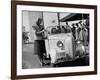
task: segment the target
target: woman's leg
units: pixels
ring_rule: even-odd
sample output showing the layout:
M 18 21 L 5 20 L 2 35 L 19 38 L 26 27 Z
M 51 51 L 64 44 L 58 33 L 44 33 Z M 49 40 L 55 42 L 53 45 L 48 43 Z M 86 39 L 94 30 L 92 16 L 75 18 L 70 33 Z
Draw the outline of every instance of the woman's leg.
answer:
M 45 52 L 46 54 L 45 45 L 45 41 L 43 40 L 38 40 L 39 46 L 39 51 L 38 55 L 40 60 L 43 65 L 44 61 L 43 63 L 44 56 Z

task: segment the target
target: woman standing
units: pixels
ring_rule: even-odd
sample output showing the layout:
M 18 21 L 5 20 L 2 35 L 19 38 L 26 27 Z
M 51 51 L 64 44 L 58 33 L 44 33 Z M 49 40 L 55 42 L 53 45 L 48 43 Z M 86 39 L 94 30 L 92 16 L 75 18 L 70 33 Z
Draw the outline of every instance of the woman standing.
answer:
M 42 23 L 43 23 L 43 20 L 40 18 L 38 18 L 37 23 L 36 21 L 37 26 L 32 26 L 35 32 L 36 37 L 37 39 L 35 41 L 35 49 L 36 47 L 35 51 L 36 49 L 36 55 L 37 53 L 40 61 L 40 64 L 43 65 L 44 64 L 43 59 L 44 55 L 46 55 L 45 45 L 44 36 L 44 31 L 45 33 L 44 27 Z

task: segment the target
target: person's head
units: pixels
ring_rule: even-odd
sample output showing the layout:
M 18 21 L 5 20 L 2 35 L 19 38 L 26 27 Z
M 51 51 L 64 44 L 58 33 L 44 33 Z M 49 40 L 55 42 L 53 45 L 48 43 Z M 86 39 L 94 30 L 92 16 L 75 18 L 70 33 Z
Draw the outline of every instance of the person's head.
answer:
M 62 28 L 65 28 L 63 25 Z
M 83 21 L 79 21 L 80 25 L 82 22 Z
M 78 24 L 80 26 L 82 26 L 82 21 L 79 21 Z
M 36 23 L 38 26 L 42 24 L 43 20 L 40 18 L 39 17 Z
M 76 23 L 76 27 L 79 27 L 79 25 L 80 24 Z
M 73 22 L 72 27 L 75 27 L 75 24 Z
M 66 25 L 68 25 L 68 22 L 66 22 Z
M 70 27 L 67 21 L 66 23 L 66 28 L 69 28 Z
M 67 21 L 66 23 L 66 27 L 70 27 Z

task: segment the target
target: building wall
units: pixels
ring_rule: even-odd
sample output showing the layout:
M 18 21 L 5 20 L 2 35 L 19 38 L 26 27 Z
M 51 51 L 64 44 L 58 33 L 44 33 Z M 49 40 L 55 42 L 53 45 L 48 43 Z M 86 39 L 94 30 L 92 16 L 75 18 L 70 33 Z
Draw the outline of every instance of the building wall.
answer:
M 23 15 L 22 18 L 22 27 L 25 27 L 25 31 L 28 32 L 30 31 L 29 19 L 28 12 L 27 11 L 23 11 L 22 14 Z
M 36 26 L 36 21 L 37 23 L 38 18 L 42 18 L 42 13 L 40 12 L 35 12 L 29 11 L 28 14 L 29 12 L 28 17 L 29 15 L 29 21 L 30 29 L 30 33 L 31 41 L 34 42 L 35 37 L 34 32 L 34 28 L 33 30 L 32 26 Z
M 58 25 L 58 18 L 57 13 L 51 12 L 43 12 L 44 25 L 45 27 L 46 28 L 50 26 L 54 26 Z

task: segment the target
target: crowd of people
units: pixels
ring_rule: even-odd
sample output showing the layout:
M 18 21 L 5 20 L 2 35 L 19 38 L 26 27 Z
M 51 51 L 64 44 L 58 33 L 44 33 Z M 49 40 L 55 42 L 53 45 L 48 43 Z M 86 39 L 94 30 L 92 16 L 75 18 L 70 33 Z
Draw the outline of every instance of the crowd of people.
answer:
M 71 32 L 71 28 L 66 21 L 66 26 L 64 25 L 57 26 L 52 28 L 51 31 L 52 34 L 56 34 L 65 33 L 70 33 Z
M 86 23 L 82 23 L 82 21 L 78 21 L 80 22 L 74 24 L 73 22 L 72 27 L 73 28 L 71 28 L 73 36 L 75 40 L 79 40 L 83 41 L 84 45 L 88 45 L 89 43 L 89 26 L 86 25 Z

